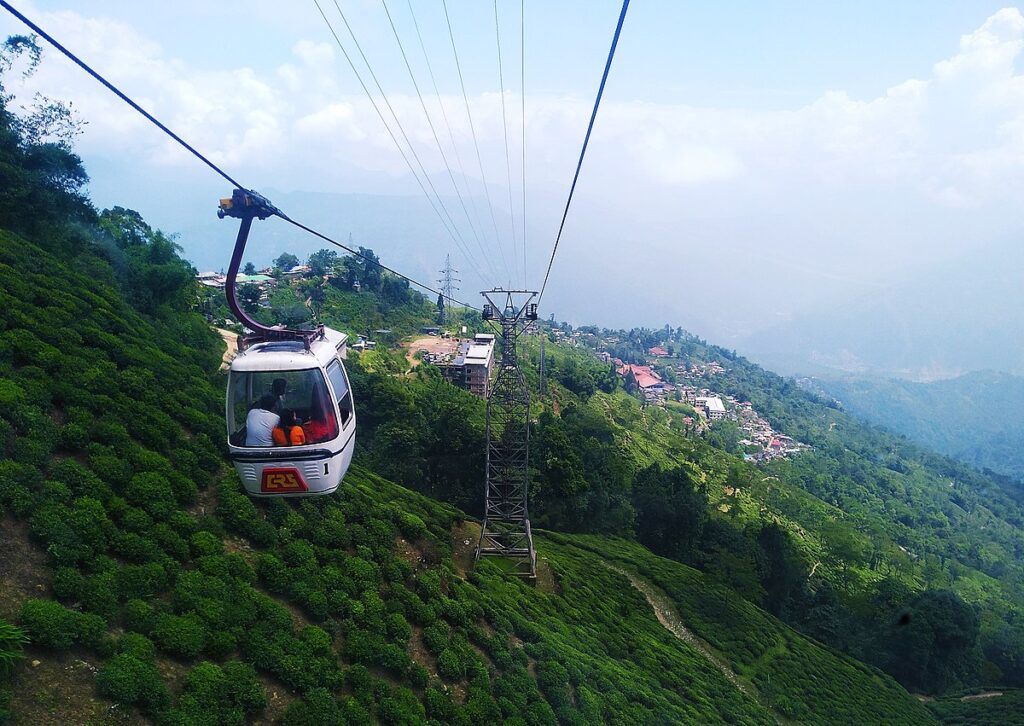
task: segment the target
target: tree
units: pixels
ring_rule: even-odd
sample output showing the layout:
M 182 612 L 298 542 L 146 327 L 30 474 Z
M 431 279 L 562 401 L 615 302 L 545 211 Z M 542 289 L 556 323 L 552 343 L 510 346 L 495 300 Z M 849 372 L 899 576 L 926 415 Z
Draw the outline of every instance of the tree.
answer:
M 382 273 L 379 263 L 379 259 L 375 254 L 372 249 L 360 246 L 359 251 L 360 257 L 355 259 L 357 260 L 359 273 L 358 278 L 361 282 L 364 289 L 375 291 L 380 287 L 382 277 Z
M 302 324 L 306 322 L 310 319 L 310 310 L 301 303 L 297 302 L 273 307 L 272 314 L 276 321 L 288 327 L 294 327 Z
M 700 536 L 707 517 L 705 495 L 699 491 L 684 468 L 678 468 L 665 471 L 658 466 L 652 466 L 637 473 L 634 483 L 633 499 L 637 514 L 637 537 L 646 546 L 656 553 L 683 561 L 688 560 Z
M 286 252 L 280 255 L 279 257 L 274 260 L 274 266 L 283 271 L 287 271 L 299 264 L 299 258 L 293 254 Z
M 885 641 L 889 655 L 888 670 L 907 688 L 930 692 L 940 692 L 971 676 L 975 667 L 976 644 L 980 629 L 978 614 L 954 592 L 946 590 L 926 590 L 916 596 L 892 626 Z
M 101 237 L 97 240 L 117 272 L 129 299 L 138 310 L 153 314 L 161 305 L 168 305 L 177 310 L 187 309 L 190 301 L 188 292 L 194 292 L 194 269 L 178 255 L 182 248 L 172 239 L 159 230 L 152 229 L 135 210 L 115 206 L 102 212 L 99 218 Z
M 70 151 L 72 142 L 81 132 L 84 122 L 78 116 L 71 103 L 51 99 L 37 92 L 30 106 L 21 108 L 28 113 L 11 118 L 12 125 L 27 146 L 38 146 L 55 145 L 65 152 Z M 21 75 L 24 80 L 34 74 L 42 59 L 42 50 L 34 36 L 14 35 L 7 38 L 0 46 L 0 76 L 10 71 L 18 59 L 27 56 L 27 64 Z M 0 104 L 7 106 L 14 96 L 6 92 L 0 79 Z
M 31 37 L 13 35 L 0 45 L 0 227 L 18 233 L 59 253 L 76 252 L 85 240 L 80 230 L 71 226 L 78 222 L 94 223 L 96 214 L 83 191 L 88 178 L 79 158 L 70 149 L 70 142 L 77 132 L 74 128 L 61 130 L 57 118 L 62 112 L 70 116 L 70 106 L 49 109 L 55 102 L 37 95 L 27 116 L 18 116 L 10 110 L 11 95 L 5 91 L 3 80 L 19 58 L 28 54 L 28 67 L 22 75 L 32 75 L 43 52 Z
M 319 317 L 323 304 L 326 299 L 326 295 L 323 285 L 317 284 L 310 288 L 308 292 L 310 304 L 313 311 L 316 316 Z
M 775 522 L 771 522 L 763 527 L 758 535 L 757 542 L 764 555 L 761 563 L 761 583 L 765 590 L 765 607 L 777 617 L 787 613 L 793 600 L 800 592 L 808 571 L 807 564 L 788 532 Z
M 307 261 L 311 275 L 318 277 L 322 277 L 333 269 L 338 259 L 338 255 L 334 250 L 322 249 L 310 255 Z
M 250 283 L 245 283 L 238 287 L 237 292 L 239 300 L 244 310 L 251 314 L 257 311 L 262 293 L 261 289 L 257 285 Z
M 256 270 L 255 265 L 251 262 L 247 262 L 243 268 L 243 273 L 247 275 L 252 275 L 256 274 Z

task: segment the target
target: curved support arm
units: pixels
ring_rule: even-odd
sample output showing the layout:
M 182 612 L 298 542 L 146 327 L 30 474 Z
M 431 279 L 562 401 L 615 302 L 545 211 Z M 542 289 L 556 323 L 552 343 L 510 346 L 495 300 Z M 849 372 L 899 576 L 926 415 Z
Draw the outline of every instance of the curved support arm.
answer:
M 228 305 L 232 312 L 243 325 L 251 330 L 265 335 L 282 333 L 280 329 L 269 328 L 250 317 L 246 311 L 242 308 L 237 298 L 237 276 L 241 263 L 254 215 L 245 215 L 241 219 L 239 228 L 227 275 L 225 290 Z
M 261 195 L 246 190 L 236 189 L 230 199 L 221 200 L 218 216 L 222 218 L 228 216 L 238 218 L 240 222 L 225 284 L 225 293 L 228 305 L 232 312 L 243 325 L 255 332 L 251 339 L 272 340 L 302 340 L 308 349 L 312 339 L 323 335 L 323 326 L 311 331 L 293 330 L 282 327 L 268 327 L 249 316 L 237 300 L 237 277 L 252 224 L 254 218 L 265 219 L 271 216 L 285 216 Z

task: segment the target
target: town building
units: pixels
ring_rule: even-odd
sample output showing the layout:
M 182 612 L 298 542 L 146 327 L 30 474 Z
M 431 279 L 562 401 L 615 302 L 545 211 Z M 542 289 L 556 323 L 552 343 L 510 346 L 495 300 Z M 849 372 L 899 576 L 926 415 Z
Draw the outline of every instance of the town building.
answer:
M 487 397 L 490 391 L 490 377 L 494 362 L 495 335 L 485 333 L 477 333 L 473 339 L 461 342 L 453 363 L 442 370 L 449 381 L 481 397 Z
M 709 420 L 712 421 L 720 420 L 726 416 L 726 410 L 724 404 L 720 397 L 714 396 L 697 397 L 695 401 L 698 407 L 703 408 Z
M 631 373 L 636 381 L 639 389 L 645 392 L 659 392 L 664 390 L 665 384 L 661 376 L 653 370 L 650 366 L 631 364 L 618 368 L 617 371 L 620 376 L 626 377 Z
M 225 287 L 226 279 L 225 275 L 212 271 L 205 271 L 197 274 L 196 277 L 199 283 L 207 287 L 222 289 Z

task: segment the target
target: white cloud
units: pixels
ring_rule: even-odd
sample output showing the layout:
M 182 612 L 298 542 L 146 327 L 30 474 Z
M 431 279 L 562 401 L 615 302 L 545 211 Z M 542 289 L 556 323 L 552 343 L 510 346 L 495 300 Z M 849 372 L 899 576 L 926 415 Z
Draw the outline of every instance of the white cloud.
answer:
M 740 217 L 763 220 L 742 232 L 788 254 L 819 260 L 823 269 L 863 264 L 853 277 L 908 263 L 939 239 L 962 246 L 982 243 L 985 237 L 1020 227 L 1018 196 L 1024 177 L 1024 77 L 1014 68 L 1024 50 L 1024 15 L 1007 7 L 961 38 L 957 53 L 936 63 L 928 77 L 906 80 L 865 99 L 836 88 L 804 106 L 772 111 L 619 101 L 628 94 L 613 73 L 591 144 L 578 203 L 603 212 L 600 222 L 574 217 L 570 232 L 605 245 L 677 231 L 681 239 L 703 238 L 705 250 L 728 248 L 736 239 L 693 220 Z M 177 131 L 243 178 L 283 188 L 355 191 L 382 174 L 407 193 L 417 193 L 389 135 L 333 45 L 319 40 L 299 40 L 285 61 L 262 73 L 244 66 L 215 70 L 193 67 L 124 23 L 68 11 L 33 15 Z M 22 90 L 73 100 L 89 123 L 80 146 L 87 158 L 130 158 L 162 168 L 192 165 L 193 161 L 77 69 L 50 51 L 40 70 Z M 528 168 L 537 221 L 556 216 L 575 163 L 592 102 L 591 97 L 536 95 L 527 98 Z M 500 187 L 505 179 L 501 95 L 487 92 L 471 98 L 473 118 L 489 182 Z M 388 95 L 422 161 L 445 194 L 451 188 L 416 95 L 393 93 Z M 479 175 L 462 96 L 425 97 L 451 164 L 456 163 L 436 104 L 442 103 L 458 143 L 462 166 L 473 179 Z M 518 114 L 510 113 L 513 173 L 518 169 Z M 411 91 L 400 67 L 384 87 Z M 593 246 L 569 243 L 566 254 L 590 254 Z M 509 93 L 505 105 L 518 110 L 520 97 Z M 850 246 L 864 251 L 864 261 L 851 257 Z

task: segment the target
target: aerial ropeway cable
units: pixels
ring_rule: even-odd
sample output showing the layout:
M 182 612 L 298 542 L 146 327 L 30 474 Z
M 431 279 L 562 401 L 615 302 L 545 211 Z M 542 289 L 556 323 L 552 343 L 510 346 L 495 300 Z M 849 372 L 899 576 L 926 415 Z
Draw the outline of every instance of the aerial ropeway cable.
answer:
M 493 263 L 483 248 L 481 239 L 462 194 L 456 181 L 455 176 L 442 145 L 424 99 L 397 29 L 385 0 L 381 0 L 382 5 L 415 91 L 439 153 L 447 171 L 448 176 L 455 191 L 478 247 L 484 259 L 494 275 Z
M 357 80 L 420 187 L 452 239 L 477 271 L 483 277 L 473 255 L 466 246 L 458 227 L 433 184 L 409 137 L 386 95 L 376 75 L 338 2 L 334 0 L 335 7 L 347 29 L 383 100 L 420 171 L 419 175 L 413 166 L 351 57 L 320 4 L 319 0 L 313 0 L 328 29 L 349 65 Z M 433 196 L 427 192 L 428 186 Z
M 566 221 L 596 118 L 600 105 L 628 8 L 630 0 L 623 0 L 623 2 L 602 76 L 575 171 L 545 274 L 538 299 L 538 305 L 543 298 Z
M 474 122 L 462 72 L 452 25 L 447 6 L 446 0 L 442 0 L 442 6 L 444 10 L 445 18 L 464 102 L 483 187 L 491 218 L 497 245 L 502 262 L 511 284 L 512 272 L 507 262 L 501 242 L 493 206 L 480 151 Z
M 525 0 L 521 0 L 520 14 L 521 88 L 521 126 L 522 136 L 521 140 L 522 160 L 522 227 L 523 249 L 523 266 L 524 278 L 529 278 L 527 263 L 527 208 L 526 185 L 526 104 L 525 67 Z
M 194 156 L 238 190 L 251 191 L 159 120 L 80 58 L 41 27 L 18 10 L 6 0 L 0 0 L 0 5 L 54 47 L 98 82 Z M 327 242 L 347 252 L 357 258 L 392 274 L 434 295 L 439 295 L 440 291 L 363 254 L 357 250 L 290 217 L 275 208 L 274 216 Z M 453 301 L 472 310 L 480 310 L 477 306 L 456 299 Z
M 499 92 L 501 100 L 502 120 L 507 179 L 507 185 L 512 236 L 512 246 L 513 268 L 517 268 L 518 252 L 516 248 L 518 243 L 516 230 L 514 209 L 508 134 L 508 128 L 506 108 L 504 78 L 502 63 L 501 40 L 498 7 L 498 0 L 494 0 L 493 5 L 494 11 L 499 83 Z M 525 268 L 522 273 L 525 277 Z M 524 278 L 523 285 L 527 284 Z
M 229 366 L 225 419 L 229 456 L 246 491 L 256 497 L 321 496 L 337 491 L 353 457 L 356 431 L 355 401 L 344 365 L 349 337 L 321 324 L 310 330 L 291 330 L 281 326 L 269 327 L 250 317 L 238 302 L 235 290 L 237 276 L 253 220 L 275 216 L 405 280 L 434 293 L 442 293 L 392 269 L 286 215 L 260 195 L 248 189 L 125 94 L 5 0 L 0 0 L 0 5 L 224 179 L 235 187 L 231 198 L 221 200 L 218 216 L 238 218 L 240 222 L 224 292 L 232 312 L 251 332 L 240 340 L 239 351 Z
M 412 0 L 407 0 L 407 5 L 435 94 L 438 104 L 456 160 L 464 184 L 469 198 L 469 202 L 477 225 L 483 234 L 483 226 L 479 212 L 476 205 L 475 196 L 469 192 L 470 184 L 454 134 L 445 106 L 419 26 L 413 6 Z M 493 266 L 490 255 L 486 256 L 493 271 Z

